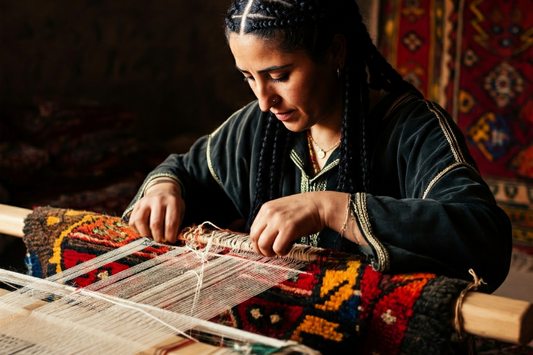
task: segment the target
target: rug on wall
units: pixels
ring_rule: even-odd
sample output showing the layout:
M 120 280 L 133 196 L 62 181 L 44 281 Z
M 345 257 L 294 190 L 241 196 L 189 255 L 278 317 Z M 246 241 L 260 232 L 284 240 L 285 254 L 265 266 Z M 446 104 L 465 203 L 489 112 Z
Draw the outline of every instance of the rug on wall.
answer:
M 381 0 L 382 12 L 379 47 L 392 65 L 409 81 L 421 90 L 427 99 L 435 101 L 447 109 L 459 126 L 467 139 L 470 150 L 483 176 L 491 188 L 499 204 L 511 218 L 517 255 L 533 260 L 533 89 L 533 13 L 530 9 L 531 3 L 526 0 L 437 0 L 431 1 L 407 0 Z

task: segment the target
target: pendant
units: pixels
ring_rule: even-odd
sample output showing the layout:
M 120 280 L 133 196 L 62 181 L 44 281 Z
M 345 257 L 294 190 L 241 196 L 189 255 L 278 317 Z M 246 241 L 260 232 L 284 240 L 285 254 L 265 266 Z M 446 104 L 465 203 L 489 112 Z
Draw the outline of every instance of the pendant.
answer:
M 318 153 L 318 157 L 321 159 L 325 158 L 326 154 L 322 149 L 319 149 Z

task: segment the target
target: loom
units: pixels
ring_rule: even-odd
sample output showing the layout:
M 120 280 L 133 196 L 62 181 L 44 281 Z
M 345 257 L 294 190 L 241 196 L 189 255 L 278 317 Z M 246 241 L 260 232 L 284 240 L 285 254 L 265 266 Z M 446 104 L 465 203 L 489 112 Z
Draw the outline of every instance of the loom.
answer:
M 426 274 L 382 275 L 372 271 L 361 258 L 296 245 L 288 258 L 261 258 L 251 252 L 245 236 L 227 231 L 197 228 L 181 234 L 203 248 L 165 246 L 135 235 L 117 218 L 84 212 L 48 208 L 39 219 L 38 212 L 0 204 L 0 233 L 24 238 L 29 251 L 42 248 L 43 279 L 0 270 L 0 281 L 17 286 L 17 291 L 0 291 L 0 348 L 12 347 L 8 354 L 31 348 L 27 353 L 138 353 L 209 354 L 234 352 L 247 353 L 269 353 L 298 352 L 303 354 L 335 352 L 345 345 L 362 353 L 418 353 L 408 350 L 437 346 L 433 353 L 447 348 L 447 334 L 453 334 L 453 321 L 460 321 L 459 329 L 467 334 L 525 345 L 533 339 L 533 306 L 528 302 L 471 291 L 461 295 L 469 283 Z M 105 244 L 107 249 L 99 255 L 68 264 L 66 256 L 74 253 L 81 242 L 88 251 Z M 423 308 L 423 295 L 432 295 L 430 288 L 447 290 L 445 301 Z M 389 301 L 402 292 L 413 295 L 410 308 L 400 304 L 401 299 Z M 432 329 L 419 329 L 420 320 L 433 317 L 438 321 Z M 439 341 L 424 335 L 438 330 L 445 336 Z M 222 338 L 231 339 L 224 348 L 212 345 Z M 275 321 L 277 316 L 294 325 L 290 329 Z M 232 314 L 241 316 L 238 322 L 230 322 L 227 317 Z M 287 317 L 294 308 L 300 311 L 297 318 Z M 274 328 L 263 327 L 267 315 Z M 350 307 L 357 311 L 352 318 L 347 317 Z M 84 223 L 93 225 L 92 230 L 82 230 Z M 81 346 L 88 338 L 93 339 L 87 347 Z M 288 296 L 294 294 L 296 301 L 290 304 Z M 25 337 L 18 336 L 27 331 L 33 333 Z M 50 225 L 57 228 L 54 238 Z M 61 337 L 69 340 L 58 344 Z M 104 271 L 107 277 L 98 277 Z

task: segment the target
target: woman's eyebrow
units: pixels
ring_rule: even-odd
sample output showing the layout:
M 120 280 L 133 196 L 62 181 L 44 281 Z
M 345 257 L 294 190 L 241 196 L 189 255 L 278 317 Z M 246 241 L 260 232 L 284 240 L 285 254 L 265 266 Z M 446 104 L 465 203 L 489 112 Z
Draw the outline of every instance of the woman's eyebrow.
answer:
M 258 73 L 263 73 L 272 71 L 277 70 L 283 69 L 287 67 L 294 65 L 291 63 L 292 64 L 288 64 L 280 66 L 274 66 L 263 69 L 258 71 Z M 247 71 L 242 69 L 237 66 L 236 65 L 237 70 L 238 70 L 243 73 L 250 73 Z

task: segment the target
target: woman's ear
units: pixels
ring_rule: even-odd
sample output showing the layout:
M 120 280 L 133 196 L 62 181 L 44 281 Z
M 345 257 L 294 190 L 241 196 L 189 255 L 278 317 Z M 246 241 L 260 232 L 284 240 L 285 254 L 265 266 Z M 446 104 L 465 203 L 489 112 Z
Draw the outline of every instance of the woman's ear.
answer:
M 346 37 L 342 34 L 336 34 L 333 38 L 329 49 L 333 65 L 334 64 L 337 68 L 343 69 L 346 61 L 346 54 L 347 50 L 346 45 Z

